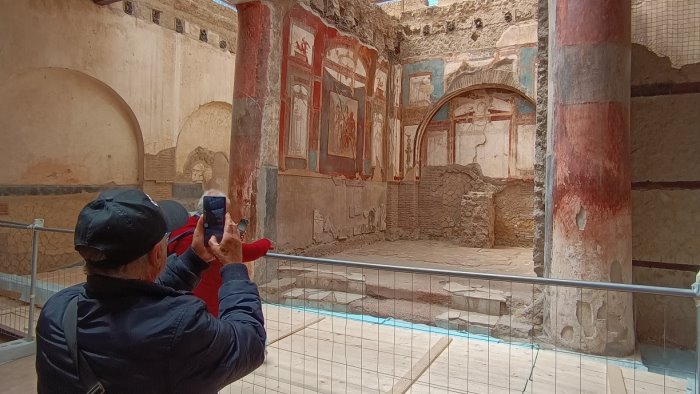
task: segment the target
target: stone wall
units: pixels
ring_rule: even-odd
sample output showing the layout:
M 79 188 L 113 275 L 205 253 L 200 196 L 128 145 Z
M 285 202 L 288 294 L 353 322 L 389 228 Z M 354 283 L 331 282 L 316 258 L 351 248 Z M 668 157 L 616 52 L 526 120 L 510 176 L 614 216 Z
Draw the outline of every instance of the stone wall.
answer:
M 403 13 L 401 19 L 404 40 L 401 45 L 401 58 L 404 63 L 416 57 L 447 57 L 470 51 L 497 47 L 505 31 L 511 28 L 512 34 L 517 35 L 525 22 L 536 22 L 536 0 L 479 0 L 479 1 L 459 2 L 443 7 L 435 7 Z
M 462 243 L 464 231 L 461 220 L 462 202 L 464 196 L 471 192 L 486 192 L 492 195 L 498 190 L 482 176 L 480 167 L 476 165 L 463 166 L 459 165 L 449 166 L 429 166 L 422 169 L 422 175 L 418 188 L 419 195 L 418 214 L 418 220 L 420 231 L 420 237 L 424 239 L 446 239 Z
M 385 57 L 393 56 L 398 47 L 399 42 L 398 33 L 398 20 L 380 9 L 377 5 L 367 1 L 345 0 L 300 0 L 299 3 L 306 5 L 323 17 L 328 23 L 344 32 L 350 33 L 364 43 L 374 47 Z
M 548 269 L 545 265 L 545 243 L 545 238 L 547 233 L 545 220 L 546 216 L 545 187 L 547 147 L 547 103 L 548 81 L 548 63 L 549 29 L 548 0 L 538 0 L 537 12 L 538 30 L 536 84 L 536 119 L 535 142 L 534 171 L 534 213 L 535 223 L 534 228 L 533 259 L 534 271 L 539 276 L 548 276 Z
M 428 0 L 388 0 L 377 4 L 383 11 L 390 15 L 395 17 L 400 18 L 402 13 L 411 11 L 424 9 L 428 7 Z
M 535 220 L 532 214 L 534 207 L 533 188 L 533 184 L 532 180 L 522 180 L 512 179 L 505 182 L 504 186 L 499 192 L 494 195 L 496 218 L 494 226 L 495 234 L 495 245 L 506 246 L 532 247 L 534 240 L 534 230 Z
M 493 248 L 495 240 L 494 228 L 495 220 L 495 214 L 493 196 L 490 192 L 470 192 L 462 196 L 459 221 L 457 226 L 461 228 L 461 236 L 460 243 L 465 246 L 475 248 Z
M 465 229 L 462 217 L 464 196 L 470 193 L 479 192 L 491 195 L 494 212 L 494 222 L 491 230 L 494 236 L 494 244 L 501 246 L 521 246 L 528 247 L 532 245 L 534 220 L 532 216 L 533 193 L 532 182 L 527 180 L 504 180 L 488 178 L 483 176 L 478 165 L 461 166 L 456 164 L 447 166 L 429 166 L 424 168 L 420 182 L 414 183 L 403 182 L 389 184 L 387 194 L 387 238 L 392 239 L 446 239 L 462 244 L 474 244 L 473 240 L 465 240 L 465 232 L 477 235 L 472 229 Z

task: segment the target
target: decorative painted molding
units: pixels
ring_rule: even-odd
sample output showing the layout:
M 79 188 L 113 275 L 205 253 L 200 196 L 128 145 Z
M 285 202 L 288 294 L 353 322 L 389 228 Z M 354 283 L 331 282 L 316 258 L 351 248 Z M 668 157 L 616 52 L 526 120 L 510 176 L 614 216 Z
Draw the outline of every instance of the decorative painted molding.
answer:
M 455 91 L 478 85 L 494 85 L 507 86 L 512 88 L 524 95 L 523 88 L 519 82 L 517 77 L 514 72 L 494 69 L 480 70 L 471 69 L 465 65 L 446 78 L 447 87 L 445 91 L 445 96 Z M 534 101 L 535 96 L 525 96 Z

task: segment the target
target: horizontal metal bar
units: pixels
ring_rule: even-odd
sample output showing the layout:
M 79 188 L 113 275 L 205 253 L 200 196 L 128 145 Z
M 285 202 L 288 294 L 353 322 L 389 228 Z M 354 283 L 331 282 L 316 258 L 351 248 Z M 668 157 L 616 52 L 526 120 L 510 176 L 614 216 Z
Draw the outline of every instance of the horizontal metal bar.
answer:
M 673 288 L 618 283 L 598 282 L 564 279 L 507 275 L 438 269 L 402 266 L 377 263 L 360 262 L 345 260 L 289 255 L 274 253 L 268 253 L 265 257 L 277 259 L 307 262 L 347 267 L 400 272 L 409 273 L 458 277 L 472 279 L 490 280 L 504 282 L 511 282 L 538 285 L 544 285 L 616 291 L 634 293 L 639 293 L 690 298 L 694 298 L 695 294 L 691 289 Z
M 31 228 L 29 224 L 24 225 L 24 224 L 15 223 L 9 222 L 0 222 L 0 228 L 8 228 L 23 229 L 27 230 Z
M 24 224 L 13 222 L 0 222 L 0 228 L 12 228 L 30 230 L 34 227 L 32 224 Z M 33 228 L 38 231 L 51 232 L 64 233 L 74 233 L 74 230 L 70 229 L 57 228 L 45 227 L 38 227 L 38 226 Z
M 74 230 L 68 229 L 57 228 L 43 227 L 37 227 L 36 230 L 39 231 L 51 232 L 64 233 L 70 233 L 70 234 L 74 233 Z

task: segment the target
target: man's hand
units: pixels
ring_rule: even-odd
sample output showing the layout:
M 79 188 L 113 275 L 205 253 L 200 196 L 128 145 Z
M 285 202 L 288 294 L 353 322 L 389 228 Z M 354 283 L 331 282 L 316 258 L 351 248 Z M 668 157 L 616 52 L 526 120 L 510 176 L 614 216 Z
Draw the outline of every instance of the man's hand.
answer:
M 214 256 L 223 264 L 242 263 L 242 245 L 239 232 L 229 213 L 227 213 L 225 218 L 224 231 L 220 244 L 213 235 L 209 241 L 209 249 Z
M 191 246 L 196 255 L 206 262 L 211 263 L 215 258 L 211 251 L 207 248 L 204 242 L 205 231 L 204 228 L 204 221 L 203 216 L 200 216 L 193 234 L 192 242 Z

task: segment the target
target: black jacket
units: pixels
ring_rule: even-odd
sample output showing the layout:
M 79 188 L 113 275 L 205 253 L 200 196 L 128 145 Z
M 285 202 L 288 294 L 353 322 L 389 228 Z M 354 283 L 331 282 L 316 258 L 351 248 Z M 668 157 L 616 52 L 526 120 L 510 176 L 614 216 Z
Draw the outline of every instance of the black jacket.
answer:
M 188 293 L 198 282 L 200 273 L 208 266 L 189 250 L 180 257 L 172 256 L 156 283 L 119 279 L 96 275 L 88 276 L 86 283 L 67 288 L 52 296 L 43 307 L 37 326 L 37 345 L 36 364 L 39 393 L 79 393 L 76 367 L 68 350 L 62 325 L 64 310 L 72 297 L 79 297 L 78 306 L 77 340 L 79 349 L 108 393 L 214 393 L 226 385 L 252 372 L 263 363 L 266 336 L 260 299 L 257 288 L 249 279 L 246 268 L 241 263 L 222 267 L 222 286 L 219 293 L 219 320 L 208 313 L 202 301 Z

